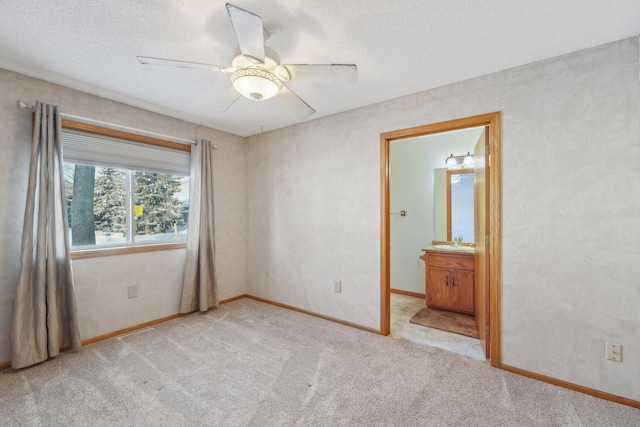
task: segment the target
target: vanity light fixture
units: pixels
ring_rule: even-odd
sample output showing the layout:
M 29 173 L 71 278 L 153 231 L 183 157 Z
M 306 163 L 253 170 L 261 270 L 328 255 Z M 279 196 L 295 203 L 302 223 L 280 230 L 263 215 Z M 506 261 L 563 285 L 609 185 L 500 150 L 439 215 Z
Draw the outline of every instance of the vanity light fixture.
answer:
M 446 160 L 446 165 L 448 169 L 454 169 L 459 167 L 456 159 L 453 155 L 452 153 Z
M 465 155 L 455 156 L 452 154 L 446 159 L 446 163 L 447 169 L 472 168 L 474 167 L 474 156 L 469 152 Z
M 474 159 L 472 155 L 468 152 L 463 161 L 463 167 L 466 168 L 473 168 L 474 166 Z

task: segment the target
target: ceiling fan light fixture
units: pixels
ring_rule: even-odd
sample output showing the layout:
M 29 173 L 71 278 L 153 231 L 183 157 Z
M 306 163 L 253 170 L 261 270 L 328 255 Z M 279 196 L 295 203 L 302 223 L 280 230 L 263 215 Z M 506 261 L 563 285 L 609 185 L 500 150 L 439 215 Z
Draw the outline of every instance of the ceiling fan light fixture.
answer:
M 261 101 L 269 99 L 277 95 L 283 86 L 279 78 L 271 72 L 258 68 L 245 68 L 236 71 L 232 74 L 231 79 L 233 87 L 244 97 L 257 101 Z

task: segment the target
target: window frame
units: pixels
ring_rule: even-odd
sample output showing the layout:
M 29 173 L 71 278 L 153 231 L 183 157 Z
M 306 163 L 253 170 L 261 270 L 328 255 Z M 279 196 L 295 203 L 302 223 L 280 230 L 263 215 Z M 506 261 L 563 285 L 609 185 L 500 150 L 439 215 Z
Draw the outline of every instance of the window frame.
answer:
M 173 241 L 169 243 L 145 243 L 117 244 L 113 246 L 87 247 L 86 246 L 75 249 L 71 248 L 71 260 L 136 253 L 181 249 L 186 248 L 186 241 L 177 242 Z M 146 144 L 184 151 L 191 152 L 191 145 L 174 142 L 144 135 L 131 133 L 115 129 L 108 128 L 66 119 L 62 119 L 62 128 L 84 132 Z M 127 198 L 127 206 L 130 202 L 128 196 Z M 98 161 L 95 165 L 100 166 Z M 129 173 L 136 173 L 133 170 Z

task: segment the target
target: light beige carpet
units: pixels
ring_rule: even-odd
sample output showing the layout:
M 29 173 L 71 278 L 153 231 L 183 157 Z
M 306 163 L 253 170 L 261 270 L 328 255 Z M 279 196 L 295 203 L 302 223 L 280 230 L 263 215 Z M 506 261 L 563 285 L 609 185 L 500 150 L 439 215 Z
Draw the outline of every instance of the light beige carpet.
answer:
M 428 307 L 424 307 L 411 317 L 410 322 L 424 326 L 438 329 L 475 338 L 478 338 L 478 332 L 474 317 L 469 315 L 443 310 Z
M 194 314 L 154 326 L 154 330 L 119 340 L 115 338 L 88 346 L 77 352 L 65 353 L 45 363 L 20 371 L 0 371 L 0 426 L 350 426 L 640 426 L 640 411 L 492 368 L 485 363 L 439 349 L 421 346 L 399 339 L 384 337 L 249 299 L 242 299 L 205 314 Z

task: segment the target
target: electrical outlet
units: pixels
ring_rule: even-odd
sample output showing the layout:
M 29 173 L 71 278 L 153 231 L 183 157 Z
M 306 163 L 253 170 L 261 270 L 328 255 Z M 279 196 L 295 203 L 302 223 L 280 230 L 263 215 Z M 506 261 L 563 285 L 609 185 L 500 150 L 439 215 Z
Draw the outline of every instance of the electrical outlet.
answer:
M 340 281 L 336 281 L 334 284 L 334 292 L 339 293 L 341 293 L 342 282 Z
M 614 343 L 606 342 L 606 359 L 615 361 L 622 362 L 621 345 L 617 343 Z
M 128 286 L 127 290 L 128 292 L 128 298 L 136 298 L 137 296 L 137 286 L 135 285 L 131 285 L 133 286 Z
M 269 269 L 265 269 L 265 278 L 269 279 L 270 277 L 270 273 Z

